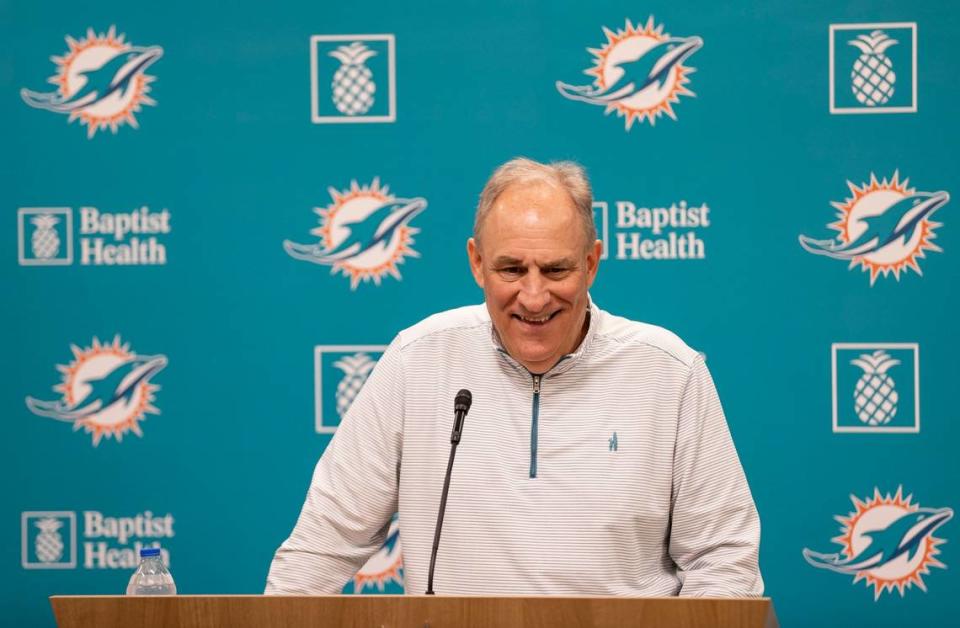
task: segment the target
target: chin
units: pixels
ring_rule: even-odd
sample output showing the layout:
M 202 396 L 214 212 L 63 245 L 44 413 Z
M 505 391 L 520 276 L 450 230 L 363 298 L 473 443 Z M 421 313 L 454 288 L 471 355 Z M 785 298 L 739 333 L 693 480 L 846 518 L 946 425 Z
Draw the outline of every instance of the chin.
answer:
M 519 361 L 529 364 L 547 364 L 557 355 L 556 352 L 549 351 L 525 352 L 520 351 L 518 357 Z

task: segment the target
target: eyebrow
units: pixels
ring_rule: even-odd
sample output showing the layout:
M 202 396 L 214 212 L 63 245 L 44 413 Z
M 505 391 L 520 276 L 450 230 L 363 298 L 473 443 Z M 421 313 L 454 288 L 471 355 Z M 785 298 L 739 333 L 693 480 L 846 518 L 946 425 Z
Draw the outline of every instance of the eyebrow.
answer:
M 493 263 L 494 266 L 523 266 L 523 261 L 517 258 L 509 256 L 500 256 L 495 259 Z M 559 259 L 547 261 L 546 263 L 540 265 L 541 268 L 546 268 L 568 266 L 575 266 L 575 261 L 571 258 L 559 258 Z

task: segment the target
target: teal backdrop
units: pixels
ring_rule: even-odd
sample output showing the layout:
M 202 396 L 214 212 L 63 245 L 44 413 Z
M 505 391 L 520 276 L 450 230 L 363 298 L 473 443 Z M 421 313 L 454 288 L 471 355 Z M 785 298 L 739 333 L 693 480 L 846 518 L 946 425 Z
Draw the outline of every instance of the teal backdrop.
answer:
M 161 544 L 181 594 L 261 593 L 272 555 L 295 523 L 314 465 L 380 351 L 398 331 L 439 310 L 482 301 L 464 256 L 478 194 L 493 168 L 514 156 L 576 160 L 589 169 L 607 252 L 591 297 L 607 311 L 669 328 L 706 356 L 762 519 L 761 569 L 783 626 L 893 626 L 937 623 L 955 612 L 960 464 L 956 398 L 959 223 L 955 220 L 958 161 L 958 6 L 947 1 L 803 2 L 386 2 L 80 3 L 0 0 L 0 174 L 3 376 L 0 385 L 3 412 L 0 577 L 5 625 L 53 626 L 49 594 L 122 594 L 139 546 Z M 399 548 L 395 540 L 350 590 L 396 591 Z M 376 209 L 400 219 L 386 240 L 336 259 Z M 871 535 L 909 549 L 859 571 L 841 565 L 869 547 Z

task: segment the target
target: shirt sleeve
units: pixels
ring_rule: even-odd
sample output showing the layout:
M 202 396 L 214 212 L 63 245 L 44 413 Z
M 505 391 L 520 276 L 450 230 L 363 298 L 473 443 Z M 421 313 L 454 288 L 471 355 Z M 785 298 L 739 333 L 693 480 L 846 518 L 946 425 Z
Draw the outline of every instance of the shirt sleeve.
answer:
M 315 469 L 301 513 L 291 534 L 276 552 L 269 571 L 265 594 L 339 594 L 344 585 L 384 543 L 392 515 L 396 512 L 401 451 L 404 400 L 403 371 L 398 342 L 394 341 L 381 358 L 346 414 Z
M 669 552 L 677 567 L 681 585 L 680 596 L 754 597 L 763 595 L 763 583 L 758 564 L 760 526 L 758 514 L 730 434 L 713 381 L 701 357 L 697 356 L 691 369 L 680 404 L 674 466 L 672 505 L 672 521 Z

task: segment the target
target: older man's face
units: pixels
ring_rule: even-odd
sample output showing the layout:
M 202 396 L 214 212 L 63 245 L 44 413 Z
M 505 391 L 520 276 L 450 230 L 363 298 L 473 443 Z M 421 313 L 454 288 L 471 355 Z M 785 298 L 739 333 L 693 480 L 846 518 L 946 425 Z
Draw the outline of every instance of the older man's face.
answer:
M 508 353 L 533 373 L 544 373 L 559 361 L 561 357 L 575 350 L 583 338 L 588 304 L 587 292 L 596 275 L 601 249 L 601 242 L 586 243 L 584 229 L 571 198 L 563 189 L 546 183 L 514 184 L 501 194 L 482 224 L 478 243 L 471 238 L 468 242 L 468 253 L 472 271 L 477 282 L 484 290 L 487 307 L 494 325 Z

